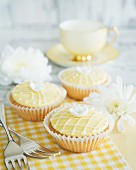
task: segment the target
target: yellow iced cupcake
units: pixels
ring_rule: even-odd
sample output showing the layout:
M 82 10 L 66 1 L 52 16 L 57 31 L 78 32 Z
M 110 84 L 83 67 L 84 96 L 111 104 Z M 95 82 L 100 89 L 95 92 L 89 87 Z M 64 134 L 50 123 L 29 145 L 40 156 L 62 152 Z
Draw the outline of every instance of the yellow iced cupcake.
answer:
M 83 98 L 88 96 L 91 91 L 93 90 L 97 91 L 97 89 L 96 87 L 100 85 L 106 85 L 108 84 L 110 80 L 110 76 L 105 72 L 101 69 L 97 67 L 81 66 L 83 67 L 74 67 L 63 70 L 59 73 L 59 78 L 63 85 L 67 91 L 68 95 L 72 98 L 79 100 L 83 100 Z
M 107 116 L 105 116 L 90 106 L 89 105 L 81 104 L 75 104 L 77 103 L 73 104 L 73 107 L 69 106 L 60 110 L 52 115 L 51 122 L 52 127 L 57 131 L 62 134 L 69 136 L 77 136 L 75 137 L 84 136 L 88 136 L 103 132 L 108 126 L 108 121 L 106 117 Z M 84 114 L 80 116 L 80 112 Z M 77 112 L 79 115 L 76 115 Z
M 47 83 L 29 82 L 25 82 L 14 87 L 10 94 L 9 99 L 9 100 L 11 104 L 17 111 L 21 117 L 27 120 L 36 121 L 42 121 L 47 113 L 60 104 L 64 99 L 66 95 L 66 91 L 63 88 L 51 83 Z
M 54 137 L 59 145 L 63 148 L 67 150 L 69 150 L 73 152 L 87 152 L 96 149 L 111 130 L 113 125 L 111 126 L 109 123 L 109 121 L 106 116 L 96 109 L 91 106 L 84 103 L 73 103 L 69 104 L 65 104 L 65 105 L 55 109 L 48 114 L 45 118 L 44 123 L 45 127 L 50 134 Z

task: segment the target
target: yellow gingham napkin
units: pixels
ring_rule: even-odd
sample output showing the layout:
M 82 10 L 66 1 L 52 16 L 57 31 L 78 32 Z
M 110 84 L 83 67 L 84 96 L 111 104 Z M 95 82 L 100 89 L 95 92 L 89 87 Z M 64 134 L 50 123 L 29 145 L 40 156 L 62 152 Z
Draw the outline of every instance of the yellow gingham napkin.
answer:
M 6 109 L 6 115 L 7 123 L 8 125 L 19 133 L 38 142 L 45 147 L 54 149 L 62 151 L 62 155 L 54 158 L 41 160 L 37 159 L 28 158 L 29 165 L 31 170 L 41 170 L 50 169 L 48 170 L 65 169 L 69 170 L 78 169 L 83 169 L 100 170 L 98 169 L 107 170 L 105 169 L 111 170 L 109 169 L 117 170 L 119 169 L 124 170 L 128 170 L 130 169 L 127 163 L 118 151 L 117 149 L 109 137 L 101 144 L 100 148 L 95 151 L 94 151 L 87 153 L 73 153 L 66 151 L 64 151 L 57 146 L 54 142 L 52 137 L 48 134 L 44 127 L 42 122 L 32 122 L 24 121 L 23 119 L 19 118 L 15 111 L 12 108 L 8 107 Z M 4 170 L 6 169 L 4 163 L 3 150 L 5 147 L 7 143 L 7 137 L 3 128 L 0 128 L 0 170 Z M 15 140 L 17 139 L 16 137 Z

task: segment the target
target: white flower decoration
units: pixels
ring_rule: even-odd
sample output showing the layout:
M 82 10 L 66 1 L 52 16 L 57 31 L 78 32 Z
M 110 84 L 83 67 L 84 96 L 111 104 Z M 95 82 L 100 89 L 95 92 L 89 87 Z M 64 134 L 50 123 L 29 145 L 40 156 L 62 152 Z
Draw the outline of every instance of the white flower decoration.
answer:
M 126 130 L 125 129 L 124 121 L 127 121 L 129 126 L 134 126 L 135 124 L 135 119 L 129 114 L 136 112 L 136 93 L 134 93 L 134 87 L 133 85 L 129 85 L 127 86 L 123 85 L 122 81 L 120 77 L 117 77 L 116 83 L 111 85 L 107 87 L 103 87 L 99 88 L 99 91 L 100 93 L 91 92 L 89 96 L 85 98 L 84 97 L 84 101 L 90 103 L 94 106 L 108 115 L 108 114 L 112 115 L 112 116 L 117 123 L 117 127 L 118 131 L 122 132 Z
M 21 47 L 14 49 L 10 46 L 7 46 L 2 53 L 0 59 L 0 84 L 4 85 L 8 85 L 12 83 L 20 83 L 24 81 L 46 81 L 50 81 L 51 79 L 50 72 L 51 74 L 52 69 L 50 65 L 48 65 L 48 60 L 44 55 L 39 49 L 29 48 L 26 50 Z
M 30 87 L 33 91 L 37 92 L 42 90 L 46 87 L 45 83 L 41 82 L 37 82 L 39 81 L 35 82 L 30 82 Z
M 89 74 L 92 70 L 92 68 L 87 66 L 77 66 L 76 69 L 79 73 L 84 73 Z
M 73 105 L 69 110 L 72 115 L 76 117 L 81 117 L 87 114 L 88 112 L 88 107 L 86 105 L 75 103 L 73 103 Z

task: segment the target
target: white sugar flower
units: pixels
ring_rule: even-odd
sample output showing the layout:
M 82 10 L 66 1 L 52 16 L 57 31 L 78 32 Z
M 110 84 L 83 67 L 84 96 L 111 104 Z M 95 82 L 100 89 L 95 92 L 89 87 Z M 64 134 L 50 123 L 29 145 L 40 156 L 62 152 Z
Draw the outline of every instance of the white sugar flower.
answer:
M 85 105 L 74 103 L 73 104 L 73 108 L 72 106 L 69 110 L 72 115 L 77 117 L 81 117 L 87 114 L 88 112 L 88 107 Z
M 37 92 L 44 89 L 46 87 L 45 83 L 41 82 L 36 81 L 38 82 L 31 81 L 33 82 L 30 82 L 30 87 L 33 91 Z
M 117 127 L 120 132 L 121 132 L 125 131 L 125 127 L 124 122 L 127 121 L 129 126 L 134 126 L 135 124 L 135 119 L 129 114 L 136 112 L 136 93 L 134 93 L 134 87 L 133 85 L 129 85 L 127 86 L 123 85 L 122 81 L 120 77 L 117 77 L 116 84 L 111 84 L 110 86 L 106 87 L 100 87 L 99 90 L 100 93 L 98 93 L 92 92 L 88 97 L 84 98 L 84 101 L 91 103 L 91 104 L 104 112 L 104 113 L 112 115 L 112 116 L 117 123 Z
M 0 84 L 5 85 L 7 85 L 13 83 L 20 83 L 24 81 L 38 81 L 49 81 L 51 78 L 50 74 L 52 70 L 51 66 L 49 65 L 48 64 L 48 60 L 44 55 L 39 49 L 30 48 L 26 50 L 21 47 L 14 49 L 10 46 L 7 46 L 2 53 L 0 59 Z
M 91 72 L 92 68 L 87 66 L 77 66 L 76 69 L 79 73 L 83 73 L 88 74 Z

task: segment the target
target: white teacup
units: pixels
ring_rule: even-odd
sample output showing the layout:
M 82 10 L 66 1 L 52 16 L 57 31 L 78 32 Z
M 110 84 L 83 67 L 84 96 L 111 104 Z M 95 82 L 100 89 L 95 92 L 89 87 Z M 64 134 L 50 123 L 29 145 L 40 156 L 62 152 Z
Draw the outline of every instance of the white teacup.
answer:
M 116 27 L 112 27 L 110 28 L 99 22 L 95 22 L 88 20 L 68 20 L 70 21 L 65 21 L 60 24 L 60 36 L 61 42 L 67 50 L 71 53 L 75 55 L 88 55 L 93 54 L 99 51 L 104 47 L 107 42 L 107 37 L 109 32 L 112 31 L 116 34 L 114 36 L 112 39 L 109 43 L 112 44 L 115 42 L 118 36 L 118 31 Z

